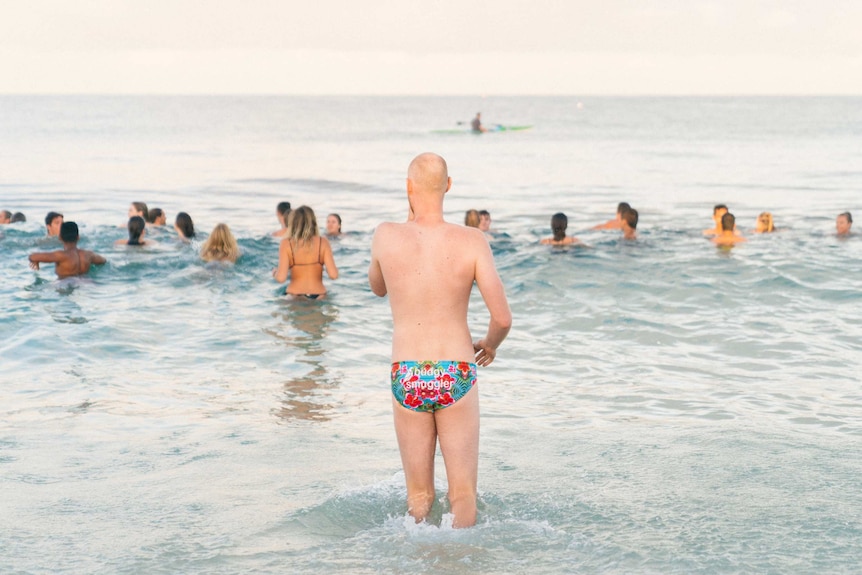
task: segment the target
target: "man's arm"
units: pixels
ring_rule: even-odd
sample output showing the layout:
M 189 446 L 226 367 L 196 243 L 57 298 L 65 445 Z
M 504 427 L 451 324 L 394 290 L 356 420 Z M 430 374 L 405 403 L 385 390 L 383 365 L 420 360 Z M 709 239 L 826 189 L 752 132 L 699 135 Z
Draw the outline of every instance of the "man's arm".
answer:
M 479 245 L 475 276 L 477 285 L 490 314 L 490 319 L 486 336 L 474 343 L 477 363 L 481 366 L 486 366 L 493 362 L 496 355 L 496 350 L 508 334 L 512 323 L 512 317 L 502 282 L 496 270 L 491 250 L 485 239 Z
M 369 284 L 373 293 L 381 298 L 387 294 L 387 289 L 378 257 L 383 242 L 382 237 L 385 233 L 384 224 L 380 224 L 374 234 L 372 242 L 371 255 L 371 262 L 369 267 L 368 276 Z
M 101 265 L 105 264 L 107 260 L 102 256 L 94 252 L 90 252 L 90 264 Z
M 64 254 L 62 251 L 53 251 L 51 252 L 38 252 L 30 254 L 29 257 L 30 267 L 35 270 L 41 269 L 39 267 L 39 263 L 56 263 L 61 261 Z

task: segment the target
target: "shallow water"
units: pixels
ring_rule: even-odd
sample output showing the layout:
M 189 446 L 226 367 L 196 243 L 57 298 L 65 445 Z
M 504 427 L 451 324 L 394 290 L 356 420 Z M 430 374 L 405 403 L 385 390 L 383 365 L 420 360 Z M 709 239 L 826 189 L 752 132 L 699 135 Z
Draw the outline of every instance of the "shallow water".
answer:
M 0 319 L 0 573 L 281 573 L 342 572 L 611 573 L 856 572 L 862 549 L 862 387 L 862 239 L 834 237 L 834 216 L 845 210 L 860 212 L 858 153 L 862 123 L 860 99 L 594 99 L 538 98 L 184 98 L 2 97 L 0 106 L 0 209 L 24 210 L 31 222 L 1 229 Z M 470 531 L 449 528 L 442 460 L 437 471 L 439 503 L 428 525 L 405 520 L 403 479 L 392 424 L 387 381 L 390 326 L 388 303 L 373 296 L 365 285 L 371 233 L 378 221 L 404 219 L 404 171 L 413 154 L 431 149 L 446 156 L 455 182 L 447 198 L 447 219 L 459 221 L 468 207 L 490 209 L 497 233 L 492 244 L 516 322 L 494 365 L 481 371 L 480 523 Z M 341 275 L 323 302 L 285 301 L 268 273 L 277 260 L 274 207 L 282 199 L 342 214 L 347 234 L 332 243 Z M 167 231 L 153 234 L 160 245 L 142 250 L 115 247 L 130 200 L 192 215 L 203 237 L 219 220 L 231 224 L 245 254 L 235 266 L 207 266 Z M 26 253 L 56 247 L 42 238 L 41 215 L 53 208 L 81 225 L 83 247 L 103 253 L 110 262 L 83 279 L 55 281 L 50 265 L 35 273 L 26 266 Z M 760 211 L 773 211 L 780 231 L 727 250 L 716 249 L 700 235 L 716 202 L 728 203 L 746 232 Z M 477 136 L 431 134 L 478 110 L 489 121 L 535 125 L 531 131 Z M 621 199 L 641 210 L 638 242 L 621 242 L 615 233 L 588 230 L 610 216 Z M 536 244 L 559 209 L 588 248 L 551 248 Z M 488 318 L 475 293 L 469 323 L 478 334 Z

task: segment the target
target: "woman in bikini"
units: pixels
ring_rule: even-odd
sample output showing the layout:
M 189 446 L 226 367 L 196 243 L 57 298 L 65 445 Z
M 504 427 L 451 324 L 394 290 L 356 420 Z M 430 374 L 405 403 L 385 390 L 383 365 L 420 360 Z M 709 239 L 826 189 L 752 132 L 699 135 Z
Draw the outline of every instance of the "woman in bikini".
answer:
M 560 212 L 553 215 L 551 221 L 551 228 L 553 233 L 553 237 L 542 239 L 540 243 L 545 244 L 558 246 L 563 245 L 576 244 L 580 244 L 580 241 L 575 236 L 567 236 L 566 233 L 568 221 L 566 215 Z
M 312 209 L 306 206 L 301 206 L 290 213 L 287 237 L 280 242 L 278 267 L 273 270 L 273 277 L 279 282 L 285 282 L 290 276 L 290 281 L 286 289 L 286 294 L 316 299 L 326 295 L 326 289 L 322 281 L 324 268 L 331 279 L 338 279 L 338 271 L 334 261 L 330 244 L 326 238 L 319 235 L 316 217 Z

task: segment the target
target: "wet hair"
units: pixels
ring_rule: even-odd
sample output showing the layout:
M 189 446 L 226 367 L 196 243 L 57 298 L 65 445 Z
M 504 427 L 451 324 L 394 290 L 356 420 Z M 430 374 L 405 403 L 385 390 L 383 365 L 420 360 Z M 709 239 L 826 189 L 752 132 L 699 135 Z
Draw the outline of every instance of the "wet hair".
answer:
M 284 218 L 288 214 L 289 214 L 291 210 L 291 206 L 290 202 L 285 201 L 277 204 L 276 211 L 280 215 Z
M 138 216 L 134 216 L 129 219 L 127 226 L 129 233 L 128 245 L 140 245 L 140 238 L 144 231 L 146 226 L 146 223 L 142 217 Z
M 301 206 L 295 210 L 292 210 L 290 215 L 289 230 L 289 238 L 296 240 L 299 245 L 310 242 L 315 237 L 319 235 L 317 220 L 312 208 L 305 206 Z
M 342 220 L 339 214 L 335 213 L 331 213 L 326 217 L 335 217 L 338 222 L 338 231 L 341 232 Z
M 766 227 L 765 232 L 774 232 L 774 224 L 772 214 L 769 212 L 761 212 L 758 217 L 758 221 L 765 224 Z
M 60 218 L 64 217 L 62 216 L 64 215 L 53 211 L 49 211 L 45 218 L 45 224 L 46 226 L 50 226 L 55 219 L 59 217 Z
M 490 217 L 490 212 L 487 210 L 482 209 L 484 210 L 478 210 L 478 215 L 479 215 L 481 219 L 482 216 L 486 216 Z
M 21 212 L 17 212 L 13 214 L 11 219 L 11 223 L 26 222 L 26 218 L 25 215 Z
M 154 208 L 150 211 L 149 209 L 147 221 L 149 223 L 155 223 L 157 219 L 158 219 L 164 215 L 163 209 L 159 208 Z
M 625 202 L 620 202 L 618 205 L 617 209 L 617 213 L 621 215 L 626 210 L 631 209 L 631 207 L 629 203 Z
M 79 230 L 77 224 L 72 221 L 64 222 L 61 226 L 59 234 L 61 240 L 66 243 L 76 243 L 79 238 Z
M 145 221 L 150 221 L 148 208 L 146 203 L 142 202 L 132 202 L 131 205 L 134 206 L 135 210 L 141 212 L 142 216 Z
M 728 212 L 723 215 L 721 219 L 721 225 L 723 231 L 732 231 L 735 226 L 735 216 L 728 211 Z
M 551 219 L 551 227 L 555 241 L 560 241 L 565 240 L 568 221 L 567 217 L 564 213 L 560 212 L 553 215 Z
M 853 224 L 851 223 L 853 222 L 851 213 L 849 211 L 847 212 L 846 212 L 839 214 L 839 217 L 844 216 L 847 220 L 849 224 Z
M 636 229 L 637 227 L 639 216 L 638 212 L 633 208 L 629 208 L 621 212 L 621 216 L 622 220 L 626 222 L 631 229 Z
M 234 236 L 227 225 L 223 223 L 219 223 L 215 227 L 210 235 L 201 247 L 201 256 L 204 261 L 220 261 L 224 260 L 235 262 L 240 255 L 240 251 L 236 240 Z
M 0 211 L 3 215 L 5 220 L 11 220 L 13 213 L 7 210 L 3 210 L 1 211 Z
M 718 211 L 722 210 L 722 209 L 729 212 L 729 208 L 726 205 L 722 204 L 718 204 L 714 206 L 713 213 L 714 215 L 718 213 Z
M 194 224 L 190 216 L 185 212 L 179 212 L 175 219 L 175 224 L 179 229 L 185 238 L 190 239 L 194 238 L 195 236 Z
M 466 210 L 465 217 L 465 226 L 478 228 L 480 219 L 478 211 L 474 209 Z

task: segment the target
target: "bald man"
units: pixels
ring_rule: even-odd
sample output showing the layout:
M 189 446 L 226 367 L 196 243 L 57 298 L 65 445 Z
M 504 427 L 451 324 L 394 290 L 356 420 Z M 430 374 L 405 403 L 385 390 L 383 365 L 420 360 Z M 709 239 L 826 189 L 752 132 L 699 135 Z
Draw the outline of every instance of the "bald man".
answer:
M 438 438 L 445 463 L 449 488 L 448 497 L 456 528 L 475 525 L 478 462 L 479 416 L 478 392 L 476 388 L 477 366 L 490 366 L 511 325 L 511 314 L 486 236 L 479 229 L 446 223 L 443 218 L 443 199 L 451 184 L 445 159 L 429 152 L 416 157 L 409 166 L 405 191 L 413 218 L 404 223 L 384 223 L 377 226 L 372 243 L 369 283 L 376 296 L 389 296 L 393 320 L 391 384 L 395 426 L 407 487 L 408 512 L 419 522 L 427 516 L 435 499 L 434 458 Z M 475 281 L 491 316 L 486 335 L 473 342 L 467 322 L 468 302 Z

